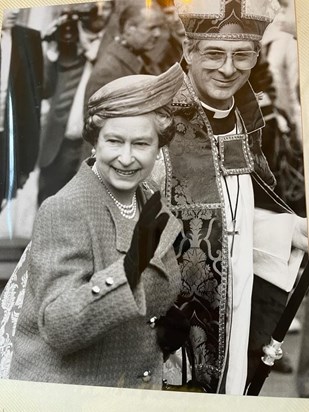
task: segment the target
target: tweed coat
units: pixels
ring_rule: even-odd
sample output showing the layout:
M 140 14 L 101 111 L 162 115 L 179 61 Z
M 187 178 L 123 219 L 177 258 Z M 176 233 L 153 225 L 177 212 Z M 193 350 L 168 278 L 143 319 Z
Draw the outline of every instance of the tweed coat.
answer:
M 149 319 L 159 317 L 172 305 L 180 288 L 180 275 L 174 252 L 171 247 L 179 231 L 180 225 L 170 213 L 170 217 L 154 256 L 133 293 L 127 281 L 123 266 L 124 255 L 129 248 L 135 223 L 122 217 L 112 200 L 87 163 L 83 163 L 77 175 L 59 192 L 45 201 L 39 210 L 35 225 L 28 265 L 29 273 L 24 302 L 17 326 L 10 375 L 11 379 L 77 384 L 138 388 L 160 389 L 162 385 L 163 356 L 156 340 L 156 331 Z M 150 195 L 143 188 L 143 194 Z

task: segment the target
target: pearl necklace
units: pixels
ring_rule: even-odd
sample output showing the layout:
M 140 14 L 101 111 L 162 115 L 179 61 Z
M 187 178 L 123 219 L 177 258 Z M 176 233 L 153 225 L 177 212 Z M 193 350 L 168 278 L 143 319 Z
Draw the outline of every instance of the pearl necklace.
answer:
M 133 202 L 129 205 L 125 205 L 118 201 L 115 197 L 110 191 L 106 185 L 96 166 L 95 162 L 92 168 L 92 169 L 95 174 L 98 178 L 99 180 L 104 186 L 107 192 L 111 198 L 114 202 L 116 206 L 119 210 L 122 216 L 128 219 L 132 219 L 135 217 L 137 206 L 136 197 L 136 193 L 134 193 L 132 201 Z

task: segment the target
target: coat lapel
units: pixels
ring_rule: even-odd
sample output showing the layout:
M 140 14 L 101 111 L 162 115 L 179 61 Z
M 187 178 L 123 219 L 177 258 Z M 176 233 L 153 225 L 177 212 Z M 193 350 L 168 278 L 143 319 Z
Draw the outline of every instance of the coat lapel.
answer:
M 108 194 L 104 185 L 102 184 L 91 170 L 94 160 L 88 161 L 88 167 L 85 163 L 80 167 L 84 168 L 88 168 L 84 171 L 91 176 L 92 183 L 92 187 L 96 196 L 100 198 L 100 202 L 108 209 L 115 227 L 116 241 L 116 249 L 122 253 L 126 253 L 129 249 L 131 243 L 132 235 L 136 222 L 122 217 L 115 204 Z M 161 240 L 153 258 L 151 259 L 150 264 L 166 274 L 167 272 L 166 268 L 162 260 L 178 235 L 181 230 L 181 225 L 163 202 L 162 212 L 168 213 L 169 219 L 165 228 L 161 236 Z M 143 204 L 150 198 L 153 192 L 148 186 L 147 184 L 141 184 L 138 195 L 142 198 Z

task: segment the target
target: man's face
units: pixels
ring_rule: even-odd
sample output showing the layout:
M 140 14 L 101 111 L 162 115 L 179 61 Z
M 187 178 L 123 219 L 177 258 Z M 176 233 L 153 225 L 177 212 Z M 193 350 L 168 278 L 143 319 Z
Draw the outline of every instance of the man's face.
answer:
M 201 40 L 193 50 L 189 50 L 186 43 L 184 53 L 189 66 L 189 76 L 196 91 L 200 99 L 207 104 L 218 109 L 225 109 L 229 108 L 232 101 L 232 97 L 245 83 L 249 77 L 251 69 L 243 70 L 237 69 L 234 64 L 233 57 L 231 53 L 241 51 L 255 51 L 254 44 L 252 41 L 237 41 L 205 40 Z M 206 60 L 205 53 L 211 50 L 216 51 L 228 53 L 221 67 L 214 69 L 209 69 Z
M 168 24 L 172 26 L 176 23 L 179 19 L 175 6 L 168 6 L 163 8 L 163 13 L 164 13 Z
M 79 11 L 82 24 L 85 29 L 95 33 L 97 33 L 104 29 L 108 22 L 110 18 L 113 11 L 113 7 L 114 3 L 110 0 L 106 0 L 93 3 L 88 3 L 77 5 L 73 8 Z
M 127 22 L 124 32 L 126 40 L 131 47 L 135 50 L 140 52 L 144 52 L 152 50 L 155 46 L 157 42 L 160 37 L 165 24 L 165 18 L 163 13 L 158 10 L 150 9 L 141 9 L 140 18 L 134 23 Z
M 20 9 L 16 8 L 17 9 L 13 9 L 5 10 L 3 14 L 2 30 L 4 30 L 11 29 L 16 23 L 16 22 Z

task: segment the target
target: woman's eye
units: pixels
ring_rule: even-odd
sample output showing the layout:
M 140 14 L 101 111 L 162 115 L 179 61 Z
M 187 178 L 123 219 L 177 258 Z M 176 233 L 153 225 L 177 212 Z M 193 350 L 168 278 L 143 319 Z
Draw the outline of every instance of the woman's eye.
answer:
M 147 142 L 141 141 L 139 142 L 135 142 L 135 145 L 143 147 L 144 146 L 148 146 L 149 144 Z
M 110 138 L 106 140 L 108 141 L 106 142 L 113 144 L 117 144 L 120 143 L 118 144 L 122 143 L 117 139 Z

